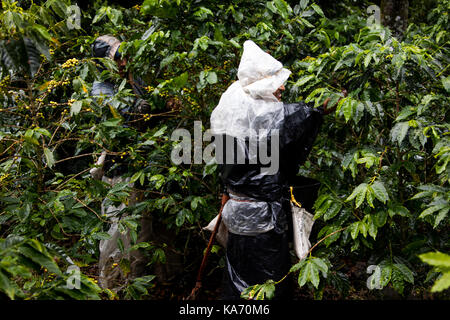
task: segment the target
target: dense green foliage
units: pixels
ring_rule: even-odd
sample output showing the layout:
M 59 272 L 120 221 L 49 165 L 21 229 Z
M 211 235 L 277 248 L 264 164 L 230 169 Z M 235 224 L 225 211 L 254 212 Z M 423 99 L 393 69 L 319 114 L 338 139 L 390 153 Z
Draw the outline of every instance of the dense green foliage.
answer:
M 89 172 L 103 149 L 127 165 L 132 182 L 146 191 L 144 201 L 129 207 L 119 227 L 131 230 L 132 239 L 136 242 L 141 214 L 148 211 L 176 233 L 175 249 L 184 253 L 188 287 L 192 284 L 206 238 L 201 229 L 218 212 L 220 188 L 215 164 L 173 165 L 169 159 L 173 144 L 169 137 L 175 128 L 193 129 L 194 121 L 201 120 L 205 129 L 209 127 L 209 116 L 224 91 L 235 78 L 244 40 L 251 39 L 274 56 L 292 71 L 283 101 L 305 100 L 319 106 L 328 97 L 334 105 L 347 89 L 348 96 L 340 100 L 335 114 L 328 115 L 308 161 L 300 168 L 300 174 L 318 179 L 322 184 L 315 206 L 315 222 L 311 242 L 321 241 L 305 259 L 297 263 L 293 260 L 292 274 L 298 275 L 298 286 L 310 289 L 316 297 L 355 297 L 355 291 L 366 287 L 367 267 L 375 266 L 379 273 L 375 285 L 394 288 L 400 295 L 425 294 L 440 275 L 432 291 L 444 290 L 448 285 L 448 259 L 438 254 L 418 255 L 431 251 L 448 252 L 450 148 L 448 114 L 450 83 L 448 67 L 449 63 L 448 0 L 437 0 L 429 13 L 412 19 L 402 39 L 393 38 L 389 29 L 376 24 L 368 25 L 367 2 L 342 1 L 339 5 L 308 1 L 257 1 L 233 0 L 226 4 L 218 1 L 145 0 L 140 6 L 125 8 L 99 1 L 81 10 L 81 29 L 74 26 L 68 1 L 50 0 L 42 3 L 2 1 L 0 46 L 0 293 L 12 299 L 74 298 L 79 299 L 152 297 L 153 274 L 127 283 L 119 293 L 99 288 L 94 281 L 99 239 L 106 239 L 109 222 L 99 211 L 104 198 L 113 203 L 125 202 L 132 189 L 125 183 L 111 187 L 90 177 Z M 99 59 L 108 70 L 98 73 L 99 60 L 91 57 L 90 44 L 101 34 L 111 34 L 125 41 L 119 50 L 129 58 L 128 69 L 148 83 L 145 99 L 151 104 L 153 114 L 143 118 L 149 124 L 146 132 L 138 132 L 125 124 L 117 111 L 133 93 L 110 59 Z M 110 101 L 95 100 L 89 94 L 93 81 L 107 79 L 117 84 L 118 92 Z M 152 265 L 165 263 L 165 245 L 142 242 L 136 246 L 151 256 Z M 277 283 L 270 281 L 246 291 L 246 297 L 270 298 Z M 77 291 L 65 288 L 71 273 L 64 272 L 73 264 L 81 267 L 81 287 Z M 364 275 L 352 278 L 352 267 L 362 265 Z M 372 290 L 372 296 L 381 297 L 381 291 Z M 119 267 L 127 270 L 126 260 Z M 434 266 L 432 271 L 422 260 Z

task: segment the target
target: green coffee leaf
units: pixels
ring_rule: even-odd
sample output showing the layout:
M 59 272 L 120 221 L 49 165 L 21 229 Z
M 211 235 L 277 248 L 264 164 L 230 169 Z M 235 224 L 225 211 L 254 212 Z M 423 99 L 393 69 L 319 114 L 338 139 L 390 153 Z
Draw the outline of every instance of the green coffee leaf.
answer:
M 383 203 L 386 203 L 389 198 L 388 194 L 385 188 L 383 183 L 377 180 L 371 186 L 372 189 L 376 198 Z
M 356 198 L 356 208 L 358 208 L 363 202 L 364 201 L 367 190 L 368 184 L 366 183 L 362 183 L 355 188 L 352 193 L 345 201 L 347 202 L 352 200 Z
M 55 163 L 55 159 L 54 158 L 53 153 L 50 149 L 46 148 L 44 148 L 44 153 L 46 160 L 46 162 L 49 168 L 52 168 Z

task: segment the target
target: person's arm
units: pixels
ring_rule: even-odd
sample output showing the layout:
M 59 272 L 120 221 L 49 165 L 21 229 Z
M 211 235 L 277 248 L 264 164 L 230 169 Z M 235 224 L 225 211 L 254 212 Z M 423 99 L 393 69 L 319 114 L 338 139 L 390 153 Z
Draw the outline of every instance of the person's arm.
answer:
M 338 102 L 333 106 L 331 108 L 327 108 L 327 106 L 330 100 L 330 98 L 328 98 L 324 101 L 323 106 L 323 110 L 324 110 L 323 114 L 326 115 L 331 113 L 335 111 L 339 102 L 342 98 L 339 98 Z M 347 96 L 347 92 L 346 89 L 343 89 L 342 92 L 345 98 Z

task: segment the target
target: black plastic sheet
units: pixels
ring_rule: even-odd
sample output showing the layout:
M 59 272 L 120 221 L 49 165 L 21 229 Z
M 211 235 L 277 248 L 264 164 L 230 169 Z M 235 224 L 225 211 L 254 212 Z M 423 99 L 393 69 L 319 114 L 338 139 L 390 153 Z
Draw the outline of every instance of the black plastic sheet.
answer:
M 248 153 L 252 152 L 249 150 L 248 141 L 244 144 L 239 139 L 235 139 L 235 153 L 239 142 L 246 151 L 246 164 L 219 164 L 222 180 L 225 186 L 237 192 L 256 199 L 267 201 L 273 201 L 279 199 L 283 195 L 283 190 L 297 175 L 299 165 L 304 162 L 310 152 L 322 122 L 322 110 L 313 108 L 302 102 L 299 103 L 284 104 L 284 120 L 277 129 L 279 130 L 280 147 L 279 154 L 280 163 L 278 173 L 271 175 L 261 175 L 261 170 L 264 166 L 259 163 L 255 164 L 250 164 Z M 226 149 L 224 145 L 223 153 L 226 154 Z M 231 138 L 225 136 L 224 141 Z M 268 148 L 270 153 L 270 143 L 268 142 Z
M 240 293 L 249 286 L 264 283 L 266 280 L 271 279 L 278 281 L 288 273 L 290 260 L 287 233 L 276 233 L 274 230 L 254 236 L 243 236 L 230 233 L 228 237 L 224 283 L 222 298 L 226 300 L 235 300 L 240 298 Z M 288 281 L 284 282 L 276 286 L 275 297 L 280 298 L 285 297 L 288 293 Z

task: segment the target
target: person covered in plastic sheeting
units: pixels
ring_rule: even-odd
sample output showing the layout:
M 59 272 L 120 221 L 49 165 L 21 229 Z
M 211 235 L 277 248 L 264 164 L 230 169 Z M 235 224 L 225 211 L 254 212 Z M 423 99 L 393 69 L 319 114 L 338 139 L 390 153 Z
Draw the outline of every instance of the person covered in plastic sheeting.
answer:
M 128 250 L 131 246 L 131 237 L 130 232 L 122 233 L 119 229 L 120 212 L 127 206 L 123 203 L 118 206 L 109 205 L 107 199 L 102 202 L 101 211 L 102 215 L 106 215 L 111 222 L 108 232 L 112 238 L 105 240 L 101 240 L 99 246 L 100 255 L 99 260 L 99 284 L 104 288 L 113 289 L 122 284 L 127 277 L 134 278 L 144 275 L 144 268 L 148 261 L 143 254 L 136 250 L 129 252 Z M 150 112 L 150 105 L 142 98 L 144 85 L 142 81 L 123 71 L 128 60 L 119 53 L 120 42 L 117 38 L 107 35 L 97 37 L 92 46 L 93 56 L 99 58 L 110 58 L 116 62 L 121 76 L 126 77 L 133 90 L 135 96 L 122 105 L 118 106 L 118 110 L 123 118 L 126 126 L 130 126 L 141 132 L 146 130 L 147 124 L 141 119 L 142 115 Z M 99 179 L 113 186 L 119 183 L 128 182 L 130 178 L 122 178 L 128 171 L 127 165 L 121 162 L 119 157 L 109 156 L 104 150 L 97 161 L 96 167 L 90 170 L 91 176 L 95 179 Z M 115 84 L 108 82 L 94 81 L 92 88 L 91 95 L 95 97 L 111 97 L 116 93 Z M 148 241 L 151 231 L 151 220 L 144 214 L 141 220 L 141 229 L 136 242 Z M 143 192 L 134 188 L 129 197 L 128 205 L 133 205 L 142 198 Z M 130 261 L 130 274 L 126 275 L 117 265 L 123 259 Z M 122 253 L 117 244 L 119 238 L 124 246 L 124 253 Z M 133 188 L 133 183 L 129 183 L 129 187 Z
M 124 118 L 124 122 L 134 127 L 140 131 L 145 131 L 147 124 L 142 115 L 150 112 L 151 108 L 147 101 L 143 99 L 145 83 L 138 77 L 136 77 L 129 72 L 124 72 L 127 64 L 127 58 L 122 56 L 119 50 L 121 42 L 115 37 L 108 35 L 104 35 L 97 38 L 92 45 L 92 53 L 95 58 L 110 58 L 116 62 L 120 76 L 126 78 L 132 89 L 135 96 L 129 103 L 119 106 L 119 111 Z M 92 86 L 91 95 L 96 96 L 104 95 L 107 96 L 112 96 L 116 93 L 116 89 L 113 83 L 106 81 L 94 81 Z M 100 62 L 100 72 L 103 69 Z
M 216 160 L 219 166 L 222 181 L 230 198 L 223 208 L 222 214 L 223 222 L 229 231 L 226 247 L 226 263 L 222 299 L 238 299 L 243 290 L 252 285 L 261 284 L 270 279 L 278 281 L 288 273 L 290 266 L 289 233 L 290 202 L 289 187 L 295 180 L 299 165 L 305 160 L 311 149 L 322 122 L 323 114 L 331 111 L 321 108 L 314 108 L 304 103 L 285 104 L 281 102 L 281 95 L 285 84 L 291 72 L 283 67 L 281 63 L 258 47 L 254 42 L 248 40 L 244 44 L 236 81 L 224 92 L 217 106 L 211 114 L 211 129 L 216 149 Z M 289 281 L 283 281 L 276 286 L 275 298 L 286 297 L 289 293 Z

